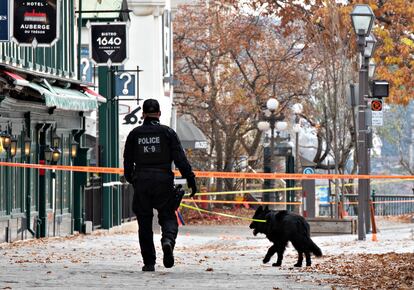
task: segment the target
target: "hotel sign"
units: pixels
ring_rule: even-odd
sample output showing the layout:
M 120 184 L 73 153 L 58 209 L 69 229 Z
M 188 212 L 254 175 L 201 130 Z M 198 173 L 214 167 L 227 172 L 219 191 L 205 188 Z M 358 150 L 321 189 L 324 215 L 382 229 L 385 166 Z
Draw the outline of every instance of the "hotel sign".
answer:
M 13 5 L 12 36 L 14 41 L 21 46 L 46 47 L 53 46 L 59 38 L 59 22 L 60 0 L 14 0 Z
M 1 0 L 0 3 L 0 42 L 7 42 L 10 40 L 9 37 L 10 30 L 9 23 L 9 0 Z

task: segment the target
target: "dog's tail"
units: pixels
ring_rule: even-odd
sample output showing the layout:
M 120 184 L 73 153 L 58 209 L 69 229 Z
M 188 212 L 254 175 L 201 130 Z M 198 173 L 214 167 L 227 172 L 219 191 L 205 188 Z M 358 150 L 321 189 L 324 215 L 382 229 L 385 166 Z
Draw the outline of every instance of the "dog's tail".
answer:
M 308 238 L 308 241 L 307 241 L 309 249 L 314 255 L 318 257 L 322 256 L 322 252 L 320 248 L 313 242 L 311 238 Z

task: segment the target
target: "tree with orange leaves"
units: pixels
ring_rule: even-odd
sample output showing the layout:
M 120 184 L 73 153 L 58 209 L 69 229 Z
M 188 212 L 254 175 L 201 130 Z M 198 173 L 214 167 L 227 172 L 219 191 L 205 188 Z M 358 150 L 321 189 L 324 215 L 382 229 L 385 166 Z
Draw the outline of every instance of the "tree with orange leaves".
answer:
M 314 30 L 315 27 L 319 26 L 325 37 L 330 39 L 347 37 L 350 41 L 346 44 L 349 49 L 349 57 L 357 55 L 353 32 L 351 26 L 349 14 L 356 3 L 365 3 L 370 5 L 376 17 L 375 25 L 373 31 L 378 41 L 377 48 L 374 58 L 377 64 L 376 78 L 389 81 L 391 89 L 388 103 L 407 104 L 414 96 L 414 6 L 412 0 L 374 0 L 356 1 L 316 0 L 312 1 L 308 0 L 299 1 L 283 0 L 253 0 L 243 4 L 255 9 L 264 9 L 268 15 L 275 15 L 281 19 L 281 26 L 292 28 L 299 21 L 306 30 Z M 320 21 L 331 16 L 332 6 L 341 11 L 341 23 L 344 27 L 343 32 L 347 35 L 335 35 L 339 31 L 334 31 L 323 25 Z M 306 43 L 312 44 L 315 40 L 314 34 L 307 34 Z M 239 1 L 226 1 L 236 6 L 240 5 Z M 295 29 L 286 29 L 287 32 L 296 33 Z
M 176 98 L 180 113 L 191 115 L 193 120 L 209 139 L 211 147 L 209 155 L 213 162 L 212 167 L 219 171 L 233 171 L 241 156 L 251 157 L 257 155 L 262 133 L 257 128 L 257 122 L 260 118 L 261 111 L 269 97 L 276 97 L 281 104 L 278 114 L 282 114 L 290 104 L 303 95 L 307 94 L 308 84 L 306 76 L 300 68 L 303 59 L 298 57 L 301 49 L 296 46 L 301 36 L 283 37 L 275 19 L 253 15 L 215 2 L 205 6 L 181 6 L 175 16 L 174 40 L 175 60 L 174 71 L 180 85 L 175 88 Z M 231 180 L 226 180 L 226 189 L 232 189 L 233 185 Z M 220 182 L 217 190 L 221 190 Z

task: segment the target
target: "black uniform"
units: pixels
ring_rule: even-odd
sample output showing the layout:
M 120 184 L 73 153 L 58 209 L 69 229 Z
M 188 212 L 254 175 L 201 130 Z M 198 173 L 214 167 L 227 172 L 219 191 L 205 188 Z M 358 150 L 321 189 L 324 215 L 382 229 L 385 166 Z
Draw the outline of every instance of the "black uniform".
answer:
M 142 126 L 137 127 L 131 131 L 126 140 L 124 155 L 124 172 L 126 180 L 133 184 L 135 191 L 133 201 L 133 210 L 137 217 L 139 228 L 139 241 L 144 264 L 147 265 L 154 265 L 156 260 L 156 255 L 153 240 L 152 222 L 153 216 L 153 208 L 158 209 L 158 217 L 162 232 L 161 244 L 167 241 L 171 242 L 172 247 L 174 247 L 178 231 L 178 226 L 175 213 L 173 189 L 174 175 L 171 169 L 172 160 L 182 175 L 190 183 L 195 183 L 195 176 L 182 148 L 181 144 L 175 131 L 168 127 L 160 124 L 158 118 L 146 117 Z

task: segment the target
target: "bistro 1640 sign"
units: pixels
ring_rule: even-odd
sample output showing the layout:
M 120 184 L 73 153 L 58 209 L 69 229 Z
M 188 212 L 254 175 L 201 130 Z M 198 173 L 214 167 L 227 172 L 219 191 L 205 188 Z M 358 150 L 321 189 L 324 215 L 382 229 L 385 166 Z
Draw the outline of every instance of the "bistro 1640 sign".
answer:
M 13 5 L 12 11 L 13 11 L 12 25 L 13 29 L 13 40 L 20 45 L 25 46 L 35 46 L 51 47 L 59 38 L 59 15 L 56 11 L 60 11 L 60 4 L 61 0 L 21 0 L 17 1 L 12 1 Z
M 123 22 L 115 22 L 113 23 L 90 23 L 90 32 L 91 36 L 90 47 L 90 58 L 98 65 L 106 65 L 110 66 L 115 65 L 122 65 L 128 58 L 127 32 L 128 24 Z

